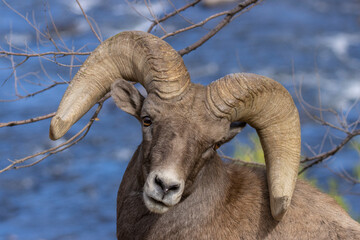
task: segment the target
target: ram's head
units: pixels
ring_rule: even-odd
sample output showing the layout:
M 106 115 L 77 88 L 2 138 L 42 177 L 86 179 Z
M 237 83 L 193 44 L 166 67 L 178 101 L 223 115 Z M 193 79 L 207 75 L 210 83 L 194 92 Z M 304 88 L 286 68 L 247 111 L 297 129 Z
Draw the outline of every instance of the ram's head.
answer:
M 233 138 L 247 123 L 256 129 L 261 141 L 266 161 L 272 216 L 280 221 L 289 206 L 296 181 L 300 152 L 300 131 L 298 114 L 290 95 L 281 85 L 271 79 L 253 74 L 234 74 L 226 76 L 206 86 L 191 83 L 189 75 L 181 57 L 170 45 L 154 36 L 143 32 L 123 32 L 102 43 L 89 57 L 71 82 L 51 123 L 50 138 L 55 140 L 63 136 L 75 122 L 79 120 L 93 105 L 112 89 L 112 95 L 118 107 L 134 116 L 141 122 L 143 130 L 143 141 L 140 148 L 143 165 L 144 189 L 144 201 L 149 210 L 158 213 L 163 213 L 176 204 L 187 194 L 191 194 L 191 190 L 201 169 L 214 154 L 217 147 Z M 147 98 L 143 97 L 129 81 L 142 83 L 148 94 Z

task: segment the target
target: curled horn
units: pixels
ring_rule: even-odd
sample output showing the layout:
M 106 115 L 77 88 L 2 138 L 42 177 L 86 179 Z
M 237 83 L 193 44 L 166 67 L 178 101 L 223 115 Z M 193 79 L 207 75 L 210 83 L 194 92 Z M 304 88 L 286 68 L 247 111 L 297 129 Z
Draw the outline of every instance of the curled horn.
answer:
M 297 109 L 290 95 L 282 85 L 271 79 L 259 75 L 242 73 L 228 75 L 210 84 L 207 88 L 207 106 L 214 115 L 219 118 L 227 118 L 230 122 L 239 121 L 244 121 L 256 129 L 260 139 L 264 153 L 266 164 L 269 193 L 270 193 L 270 204 L 272 216 L 278 221 L 282 219 L 290 204 L 297 177 L 300 158 L 300 149 L 301 145 L 300 130 L 300 123 Z
M 163 99 L 170 99 L 179 95 L 184 92 L 190 82 L 190 77 L 181 57 L 171 46 L 164 41 L 150 34 L 136 31 L 120 33 L 108 39 L 99 45 L 86 60 L 69 85 L 62 99 L 56 114 L 51 121 L 50 130 L 50 138 L 54 140 L 58 139 L 64 135 L 76 121 L 77 121 L 110 90 L 112 83 L 117 79 L 124 79 L 129 81 L 138 82 L 144 86 L 148 93 L 154 93 Z

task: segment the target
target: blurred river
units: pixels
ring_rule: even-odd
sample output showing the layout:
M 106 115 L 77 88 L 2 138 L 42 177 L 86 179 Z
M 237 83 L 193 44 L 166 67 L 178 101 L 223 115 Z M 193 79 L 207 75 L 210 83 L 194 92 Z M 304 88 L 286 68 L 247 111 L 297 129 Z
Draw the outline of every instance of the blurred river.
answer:
M 323 108 L 332 108 L 344 113 L 355 103 L 348 115 L 349 123 L 359 118 L 360 107 L 356 102 L 360 95 L 360 0 L 306 0 L 300 1 L 276 0 L 266 1 L 237 18 L 214 37 L 194 52 L 183 57 L 193 82 L 207 84 L 229 73 L 246 71 L 265 75 L 281 82 L 291 93 L 300 109 L 302 125 L 303 155 L 312 156 L 307 146 L 312 146 L 316 151 L 320 150 L 324 134 L 331 134 L 334 143 L 338 143 L 345 135 L 335 131 L 330 131 L 309 119 L 301 108 L 294 91 L 301 87 L 303 96 L 309 103 L 319 106 L 319 98 Z M 116 193 L 128 162 L 141 139 L 140 125 L 134 118 L 118 110 L 110 99 L 106 102 L 97 122 L 93 126 L 85 139 L 70 149 L 55 155 L 32 167 L 0 173 L 0 239 L 115 239 Z M 66 45 L 75 50 L 85 46 L 83 51 L 92 51 L 98 44 L 75 1 L 52 0 L 47 3 L 42 0 L 8 0 L 9 3 L 43 30 L 47 24 L 56 41 L 61 44 L 49 18 L 50 13 Z M 123 30 L 146 30 L 152 24 L 143 17 L 151 17 L 143 1 L 135 1 L 133 10 L 126 1 L 106 0 L 81 0 L 82 6 L 91 19 L 95 20 L 105 39 Z M 58 81 L 70 79 L 77 70 L 34 58 L 19 67 L 16 73 L 20 81 L 16 87 L 11 71 L 11 60 L 0 57 L 0 68 L 1 76 L 0 99 L 14 99 L 16 89 L 22 94 L 39 90 L 39 86 L 25 82 L 49 83 L 49 78 Z M 9 159 L 18 159 L 56 145 L 63 141 L 53 142 L 47 137 L 50 119 L 32 124 L 0 129 L 0 168 L 6 167 Z M 352 171 L 355 164 L 360 164 L 359 156 L 350 143 L 332 159 L 311 169 L 308 173 L 309 177 L 318 179 L 319 185 L 326 190 L 330 178 L 336 179 L 354 218 L 360 219 L 360 184 L 354 186 L 339 178 L 327 169 Z M 7 51 L 17 51 L 16 48 L 27 48 L 29 52 L 45 52 L 55 50 L 51 44 L 37 41 L 36 33 L 26 21 L 10 10 L 1 2 L 0 7 L 0 46 Z M 0 102 L 0 122 L 27 119 L 55 111 L 66 86 L 62 85 L 34 97 L 12 102 Z M 214 23 L 166 40 L 178 51 L 198 40 Z M 183 13 L 183 17 L 197 22 L 217 12 L 229 9 L 231 5 L 209 8 L 199 5 Z M 249 143 L 248 135 L 255 132 L 248 127 L 236 139 L 222 147 L 221 151 L 230 156 L 234 153 L 235 145 Z M 172 7 L 167 0 L 153 2 L 151 7 L 156 15 L 172 11 Z M 182 17 L 175 17 L 163 25 L 169 31 L 188 25 Z M 87 114 L 70 130 L 65 139 L 69 138 L 85 125 L 92 114 Z M 323 150 L 332 149 L 331 140 L 325 140 Z M 70 64 L 70 58 L 58 58 L 60 62 Z M 336 117 L 324 114 L 330 122 L 334 122 Z M 185 1 L 174 1 L 177 7 Z M 17 64 L 24 59 L 14 58 Z M 155 33 L 160 33 L 161 29 L 157 29 Z M 86 59 L 79 56 L 79 61 Z M 9 48 L 9 40 L 13 46 Z

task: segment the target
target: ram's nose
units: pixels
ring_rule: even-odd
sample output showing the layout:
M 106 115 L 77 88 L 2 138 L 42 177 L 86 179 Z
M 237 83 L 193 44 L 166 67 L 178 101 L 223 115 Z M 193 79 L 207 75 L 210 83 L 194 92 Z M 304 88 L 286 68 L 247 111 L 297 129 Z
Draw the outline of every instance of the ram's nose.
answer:
M 185 182 L 173 171 L 167 171 L 155 171 L 150 173 L 145 184 L 144 189 L 144 199 L 145 203 L 149 210 L 158 213 L 163 213 L 167 211 L 171 207 L 179 203 L 184 189 Z

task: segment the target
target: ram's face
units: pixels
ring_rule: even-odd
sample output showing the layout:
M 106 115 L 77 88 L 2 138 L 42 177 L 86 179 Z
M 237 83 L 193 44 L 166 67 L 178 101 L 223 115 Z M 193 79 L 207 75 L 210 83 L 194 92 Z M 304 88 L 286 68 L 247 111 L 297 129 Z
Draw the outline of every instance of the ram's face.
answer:
M 223 118 L 221 119 L 212 117 L 208 112 L 205 102 L 205 87 L 194 85 L 190 89 L 181 99 L 171 100 L 165 100 L 161 99 L 154 94 L 149 94 L 145 100 L 140 95 L 137 98 L 140 105 L 137 117 L 141 122 L 143 134 L 142 150 L 143 156 L 143 172 L 146 179 L 143 192 L 144 202 L 150 211 L 158 213 L 163 213 L 181 201 L 184 192 L 187 192 L 206 162 L 215 152 L 217 147 L 221 144 L 229 140 L 239 132 L 244 125 L 232 127 L 229 121 Z M 121 91 L 122 95 L 127 92 L 135 93 L 135 91 Z M 113 98 L 116 92 L 120 92 L 113 90 Z M 124 106 L 117 105 L 124 110 Z M 119 90 L 125 88 L 119 86 Z M 124 102 L 124 98 L 122 98 L 122 105 Z

